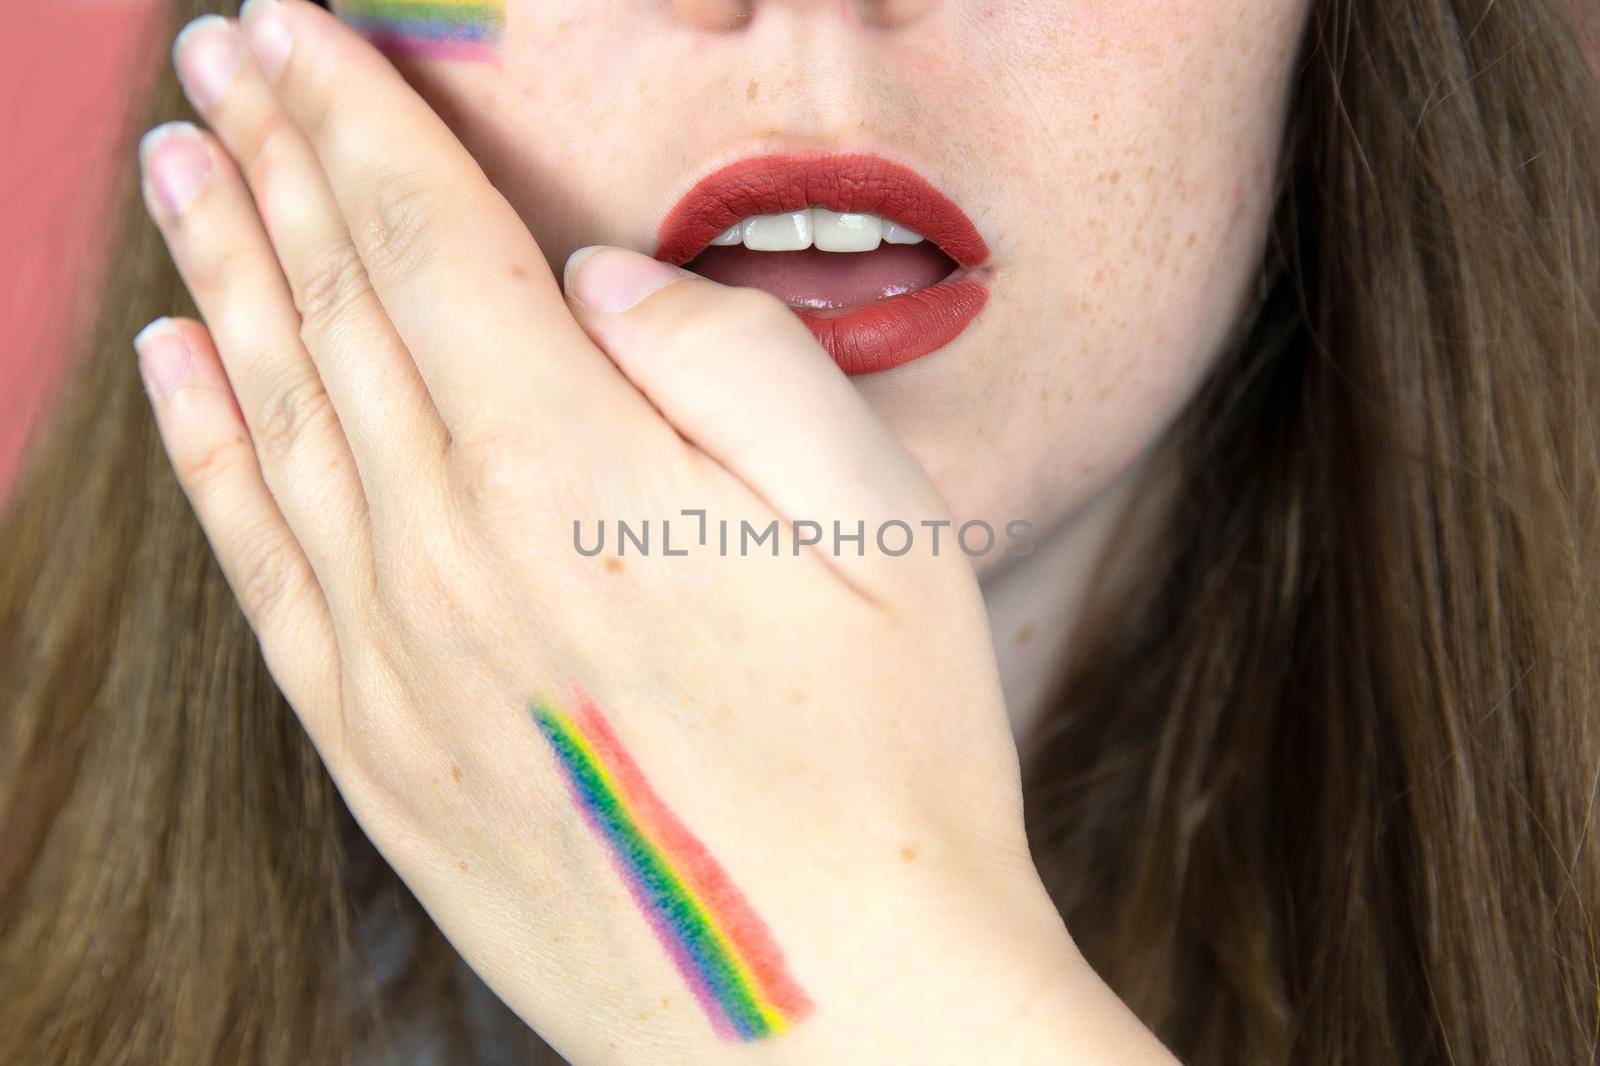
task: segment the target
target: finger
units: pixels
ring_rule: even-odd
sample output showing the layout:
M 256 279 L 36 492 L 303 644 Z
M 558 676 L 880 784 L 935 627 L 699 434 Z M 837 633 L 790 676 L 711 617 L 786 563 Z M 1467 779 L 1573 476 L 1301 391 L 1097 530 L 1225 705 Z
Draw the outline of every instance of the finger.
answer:
M 372 288 L 321 168 L 306 138 L 283 111 L 232 22 L 217 15 L 205 15 L 186 26 L 173 45 L 176 69 L 192 102 L 236 161 L 253 193 L 259 215 L 285 275 L 300 321 L 300 334 L 347 437 L 371 506 L 379 507 L 440 459 L 447 435 L 417 370 Z
M 146 202 L 208 327 L 251 436 L 265 482 L 313 568 L 323 589 L 337 601 L 343 588 L 370 588 L 370 539 L 365 498 L 347 442 L 313 364 L 298 336 L 298 321 L 284 278 L 238 172 L 217 144 L 188 123 L 169 123 L 148 133 L 140 148 Z
M 726 287 L 631 251 L 615 248 L 580 249 L 567 262 L 567 289 L 574 316 L 625 375 L 683 436 L 727 469 L 787 519 L 823 523 L 830 540 L 834 520 L 852 534 L 860 522 L 866 531 L 861 553 L 872 556 L 878 531 L 886 523 L 903 522 L 916 534 L 920 523 L 947 518 L 945 506 L 932 482 L 788 307 L 760 290 Z M 906 536 L 897 527 L 889 530 L 880 556 L 897 554 Z M 848 541 L 841 562 L 855 556 L 855 541 Z
M 339 712 L 339 663 L 332 619 L 313 571 L 266 486 L 238 406 L 208 332 L 197 322 L 162 318 L 148 325 L 133 341 L 160 435 L 180 484 L 191 503 L 222 570 L 258 640 L 270 673 L 314 738 Z
M 450 433 L 459 439 L 542 421 L 562 423 L 557 432 L 583 432 L 593 420 L 583 415 L 625 386 L 573 323 L 553 277 L 527 228 L 445 124 L 375 48 L 327 12 L 301 0 L 249 0 L 240 14 L 247 40 L 286 110 L 306 134 L 322 165 L 376 292 L 404 340 Z

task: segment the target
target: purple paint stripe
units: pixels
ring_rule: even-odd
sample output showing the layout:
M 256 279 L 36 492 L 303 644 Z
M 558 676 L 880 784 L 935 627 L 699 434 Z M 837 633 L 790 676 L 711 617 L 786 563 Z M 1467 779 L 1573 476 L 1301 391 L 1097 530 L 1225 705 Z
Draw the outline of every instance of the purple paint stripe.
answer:
M 653 931 L 680 973 L 689 985 L 719 1036 L 731 1040 L 742 1039 L 732 1026 L 720 1001 L 708 984 L 700 968 L 688 954 L 677 932 L 661 911 L 635 872 L 622 858 L 614 845 L 605 849 L 613 866 L 627 886 L 637 906 L 644 912 Z M 590 826 L 604 840 L 611 841 L 610 831 L 599 817 L 588 798 L 570 776 L 566 775 L 568 790 Z
M 461 60 L 498 63 L 500 58 L 498 49 L 490 42 L 411 36 L 386 32 L 372 32 L 367 35 L 372 44 L 385 53 L 425 58 Z

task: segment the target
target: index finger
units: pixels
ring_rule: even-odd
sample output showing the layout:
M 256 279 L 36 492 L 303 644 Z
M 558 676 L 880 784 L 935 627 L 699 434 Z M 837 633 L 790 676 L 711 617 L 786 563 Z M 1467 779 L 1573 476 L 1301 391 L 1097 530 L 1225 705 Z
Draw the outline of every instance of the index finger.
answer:
M 288 114 L 305 132 L 319 158 L 375 291 L 414 359 L 445 424 L 456 439 L 492 435 L 504 427 L 527 424 L 535 413 L 545 420 L 581 419 L 625 383 L 574 322 L 542 253 L 523 222 L 454 134 L 376 48 L 323 9 L 301 0 L 248 0 L 239 16 L 248 40 Z

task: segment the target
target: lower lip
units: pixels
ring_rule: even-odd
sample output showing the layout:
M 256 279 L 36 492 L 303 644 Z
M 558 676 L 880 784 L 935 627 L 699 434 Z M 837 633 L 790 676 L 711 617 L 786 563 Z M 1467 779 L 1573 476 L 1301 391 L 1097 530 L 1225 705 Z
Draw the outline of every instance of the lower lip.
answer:
M 854 377 L 886 371 L 936 351 L 956 339 L 978 315 L 987 301 L 988 288 L 972 274 L 958 273 L 933 286 L 876 300 L 858 307 L 836 311 L 820 311 L 796 307 L 796 314 L 845 373 Z

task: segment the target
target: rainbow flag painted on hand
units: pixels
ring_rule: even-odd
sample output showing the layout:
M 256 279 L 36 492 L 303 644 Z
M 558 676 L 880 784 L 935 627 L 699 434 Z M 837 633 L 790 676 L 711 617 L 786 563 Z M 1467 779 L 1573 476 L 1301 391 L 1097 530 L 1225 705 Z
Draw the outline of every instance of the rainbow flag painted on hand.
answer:
M 782 952 L 765 925 L 705 847 L 657 795 L 597 707 L 586 698 L 578 698 L 575 714 L 547 702 L 533 702 L 528 709 L 554 752 L 574 798 L 592 829 L 604 840 L 614 864 L 665 950 L 705 1011 L 717 1033 L 727 1039 L 753 1040 L 781 1033 L 813 1010 L 813 1003 L 786 970 Z

